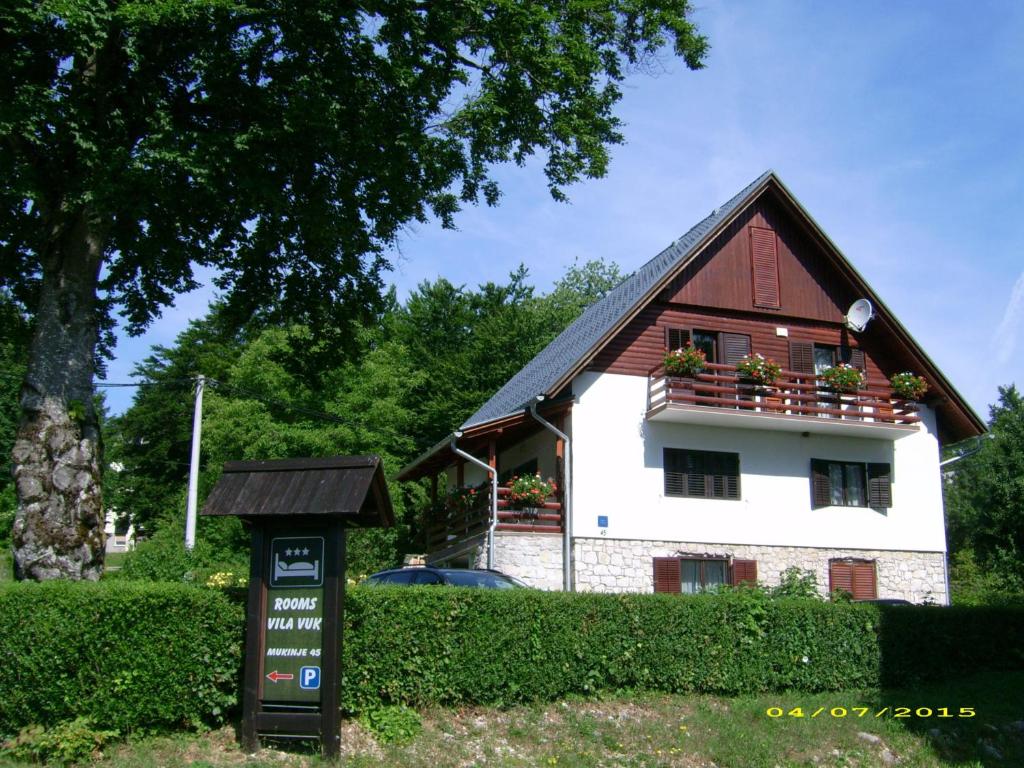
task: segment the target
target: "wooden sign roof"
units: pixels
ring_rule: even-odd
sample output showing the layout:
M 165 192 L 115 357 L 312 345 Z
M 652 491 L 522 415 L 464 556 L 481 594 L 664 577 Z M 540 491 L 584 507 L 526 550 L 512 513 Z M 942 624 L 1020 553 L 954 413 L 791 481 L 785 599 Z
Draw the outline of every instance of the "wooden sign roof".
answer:
M 388 527 L 394 524 L 394 513 L 384 477 L 381 459 L 376 456 L 340 456 L 327 458 L 306 458 L 254 461 L 238 461 L 225 463 L 222 475 L 207 499 L 202 511 L 204 515 L 229 515 L 248 518 L 316 516 L 341 518 L 351 527 Z

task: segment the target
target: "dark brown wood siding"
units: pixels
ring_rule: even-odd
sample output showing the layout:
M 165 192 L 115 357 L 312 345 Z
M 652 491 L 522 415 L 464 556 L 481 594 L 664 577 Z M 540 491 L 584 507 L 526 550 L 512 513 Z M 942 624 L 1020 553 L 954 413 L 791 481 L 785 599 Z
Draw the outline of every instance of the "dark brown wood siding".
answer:
M 859 297 L 848 283 L 831 265 L 824 253 L 769 194 L 759 199 L 713 241 L 705 251 L 675 279 L 661 295 L 666 302 L 748 311 L 760 306 L 776 306 L 755 303 L 755 294 L 751 227 L 759 228 L 761 241 L 767 241 L 767 231 L 774 232 L 775 238 L 778 281 L 778 314 L 840 323 L 850 303 Z M 766 294 L 763 299 L 777 298 Z
M 652 368 L 662 363 L 667 347 L 667 329 L 698 328 L 730 334 L 739 334 L 750 338 L 750 351 L 769 357 L 788 370 L 792 364 L 790 352 L 791 342 L 803 342 L 807 345 L 822 344 L 857 347 L 860 341 L 844 328 L 823 323 L 775 317 L 759 317 L 753 313 L 715 312 L 699 307 L 673 307 L 661 304 L 652 304 L 640 312 L 638 316 L 607 343 L 587 368 L 594 371 L 646 376 Z M 884 379 L 883 370 L 894 372 L 894 362 L 877 358 L 869 348 L 864 355 L 868 376 L 873 379 Z M 789 336 L 776 336 L 776 327 L 787 327 Z M 809 359 L 809 370 L 813 371 L 813 359 Z

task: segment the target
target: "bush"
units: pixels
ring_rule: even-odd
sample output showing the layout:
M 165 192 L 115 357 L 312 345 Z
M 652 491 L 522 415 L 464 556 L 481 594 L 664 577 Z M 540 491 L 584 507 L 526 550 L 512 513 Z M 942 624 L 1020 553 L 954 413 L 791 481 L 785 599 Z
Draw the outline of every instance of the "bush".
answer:
M 769 596 L 763 589 L 736 589 L 713 595 L 608 595 L 462 589 L 458 588 L 352 588 L 346 603 L 342 703 L 347 712 L 358 713 L 382 740 L 401 740 L 416 732 L 417 719 L 402 707 L 430 705 L 501 705 L 623 690 L 736 694 L 786 690 L 817 691 L 916 684 L 984 669 L 1024 669 L 1024 609 L 895 607 Z M 27 726 L 43 726 L 22 732 L 24 749 L 48 749 L 68 742 L 83 748 L 108 734 L 219 722 L 237 702 L 242 659 L 243 608 L 220 592 L 189 585 L 110 582 L 95 584 L 20 584 L 0 588 L 0 656 L 10 664 L 0 679 L 0 736 L 11 737 Z
M 756 590 L 737 590 L 715 595 L 614 595 L 378 587 L 352 590 L 347 605 L 343 702 L 348 711 L 359 712 L 383 704 L 506 704 L 607 691 L 636 689 L 672 692 L 749 693 L 791 689 L 813 691 L 909 684 L 987 668 L 1024 668 L 1024 611 L 867 605 L 769 597 Z
M 237 701 L 238 675 L 242 663 L 243 609 L 219 592 L 183 585 L 112 582 L 95 583 L 11 584 L 0 589 L 0 657 L 8 661 L 0 678 L 0 733 L 11 737 L 26 725 L 52 726 L 82 718 L 108 729 L 126 732 L 221 722 Z
M 195 548 L 190 552 L 183 547 L 184 527 L 177 525 L 166 525 L 152 537 L 139 543 L 135 549 L 127 553 L 122 567 L 108 577 L 113 579 L 161 582 L 184 582 L 205 583 L 212 574 L 221 573 L 248 574 L 248 555 L 245 548 L 218 546 L 210 541 L 209 537 L 197 538 Z M 232 519 L 229 523 L 238 523 Z

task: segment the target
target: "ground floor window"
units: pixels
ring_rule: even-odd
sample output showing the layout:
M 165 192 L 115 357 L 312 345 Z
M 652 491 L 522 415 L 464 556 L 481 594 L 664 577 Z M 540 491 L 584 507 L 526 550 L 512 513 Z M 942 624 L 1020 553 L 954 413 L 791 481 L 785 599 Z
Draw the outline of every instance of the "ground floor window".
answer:
M 726 557 L 697 557 L 678 556 L 672 557 L 654 558 L 654 592 L 661 592 L 691 594 L 712 591 L 720 585 L 756 582 L 756 561 L 733 559 Z
M 844 559 L 842 560 L 831 560 L 829 564 L 829 585 L 830 591 L 840 590 L 847 593 L 855 600 L 877 599 L 876 568 L 876 561 L 866 560 Z

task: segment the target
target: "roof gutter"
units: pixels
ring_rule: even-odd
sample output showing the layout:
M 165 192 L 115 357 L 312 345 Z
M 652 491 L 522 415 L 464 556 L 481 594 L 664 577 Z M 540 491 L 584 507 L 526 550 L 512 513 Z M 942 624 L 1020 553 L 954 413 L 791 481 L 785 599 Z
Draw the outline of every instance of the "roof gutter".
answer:
M 563 589 L 567 592 L 573 591 L 571 562 L 572 544 L 572 470 L 571 462 L 572 450 L 570 437 L 541 417 L 537 412 L 537 406 L 544 398 L 544 394 L 539 394 L 529 405 L 528 409 L 533 418 L 548 430 L 564 441 L 565 449 L 564 463 L 563 512 Z
M 449 445 L 453 453 L 473 463 L 483 469 L 490 475 L 491 483 L 491 500 L 490 519 L 488 527 L 486 565 L 487 569 L 494 570 L 494 534 L 497 522 L 497 469 L 457 447 L 456 442 L 458 438 L 462 436 L 462 432 L 456 430 L 450 437 Z

